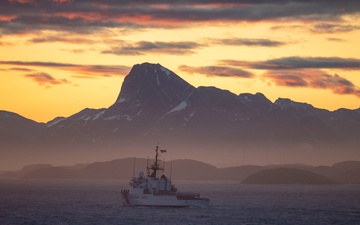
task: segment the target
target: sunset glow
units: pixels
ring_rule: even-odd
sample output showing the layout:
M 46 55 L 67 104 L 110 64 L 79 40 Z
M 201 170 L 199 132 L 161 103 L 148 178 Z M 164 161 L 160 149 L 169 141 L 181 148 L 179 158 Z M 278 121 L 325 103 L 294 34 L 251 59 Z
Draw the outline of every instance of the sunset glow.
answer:
M 85 108 L 106 108 L 115 102 L 123 80 L 133 65 L 145 62 L 158 63 L 174 72 L 194 86 L 215 86 L 222 89 L 226 89 L 236 94 L 261 92 L 273 102 L 279 97 L 288 98 L 300 102 L 306 102 L 316 107 L 331 110 L 342 108 L 356 109 L 360 107 L 360 16 L 360 3 L 354 0 L 336 1 L 310 1 L 292 0 L 280 1 L 217 1 L 213 0 L 191 1 L 174 1 L 170 4 L 166 1 L 109 1 L 65 0 L 0 0 L 0 109 L 11 111 L 39 122 L 46 122 L 58 116 L 69 116 Z

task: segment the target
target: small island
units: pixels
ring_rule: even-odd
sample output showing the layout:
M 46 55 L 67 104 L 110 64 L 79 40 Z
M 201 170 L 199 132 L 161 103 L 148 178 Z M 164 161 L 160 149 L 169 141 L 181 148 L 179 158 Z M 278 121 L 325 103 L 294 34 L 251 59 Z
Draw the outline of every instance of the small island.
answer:
M 279 168 L 275 169 L 270 169 L 261 171 L 251 175 L 246 178 L 241 182 L 244 184 L 291 184 L 312 185 L 326 185 L 337 184 L 337 182 L 329 178 L 322 175 L 316 174 L 311 172 L 298 169 L 286 168 Z

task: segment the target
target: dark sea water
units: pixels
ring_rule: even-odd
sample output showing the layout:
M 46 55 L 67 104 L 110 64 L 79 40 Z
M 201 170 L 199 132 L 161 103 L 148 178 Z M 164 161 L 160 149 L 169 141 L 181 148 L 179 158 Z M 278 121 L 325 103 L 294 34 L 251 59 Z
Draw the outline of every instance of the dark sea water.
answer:
M 92 180 L 75 181 L 15 180 L 0 180 L 0 224 L 8 225 L 13 224 L 159 224 L 212 224 L 216 225 L 225 224 L 263 224 L 322 225 L 341 224 L 345 225 L 360 224 L 360 185 L 307 186 L 293 185 L 243 185 L 236 182 L 207 182 L 173 181 L 181 191 L 198 191 L 204 196 L 210 198 L 210 208 L 163 208 L 141 207 L 123 207 L 120 193 L 121 187 L 126 188 L 127 181 Z

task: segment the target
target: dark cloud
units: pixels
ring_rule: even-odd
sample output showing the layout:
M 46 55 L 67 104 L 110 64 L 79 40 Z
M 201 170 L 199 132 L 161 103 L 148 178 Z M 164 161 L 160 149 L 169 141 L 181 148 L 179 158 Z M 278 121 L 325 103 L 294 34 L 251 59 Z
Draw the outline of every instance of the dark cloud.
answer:
M 337 38 L 327 38 L 328 41 L 339 42 L 346 42 L 346 40 L 345 39 Z
M 354 14 L 359 12 L 360 8 L 358 2 L 351 0 L 339 2 L 340 1 L 302 1 L 300 0 L 296 1 L 292 0 L 288 1 L 240 1 L 217 1 L 174 1 L 176 6 L 166 9 L 168 10 L 157 11 L 153 14 L 149 14 L 149 16 L 155 19 L 170 19 L 180 21 L 214 21 L 218 20 L 225 21 L 250 21 L 273 20 L 313 20 L 315 19 L 329 21 L 339 20 L 342 15 Z M 198 5 L 207 5 L 207 7 L 195 7 Z M 180 3 L 183 7 L 178 7 Z M 158 1 L 164 3 L 167 1 Z
M 341 33 L 354 31 L 360 29 L 360 26 L 356 25 L 344 24 L 324 23 L 317 23 L 319 24 L 315 24 L 313 28 L 309 29 L 313 32 L 316 33 Z
M 163 54 L 170 54 L 181 55 L 190 54 L 194 53 L 194 50 L 204 46 L 195 42 L 159 42 L 139 41 L 141 42 L 129 43 L 123 43 L 122 45 L 113 47 L 107 50 L 101 52 L 105 54 L 128 55 L 141 55 L 150 53 Z
M 11 71 L 26 72 L 32 72 L 37 71 L 32 69 L 26 68 L 16 67 L 12 67 L 14 68 L 1 69 L 1 71 Z
M 33 38 L 29 40 L 28 39 L 28 43 L 36 44 L 41 43 L 61 42 L 65 43 L 74 44 L 78 44 L 76 45 L 83 44 L 94 44 L 97 42 L 94 40 L 82 37 L 78 37 L 52 36 L 45 36 L 41 35 L 40 37 Z
M 0 34 L 20 34 L 38 32 L 46 30 L 62 32 L 67 32 L 84 34 L 88 34 L 100 31 L 105 28 L 110 28 L 126 26 L 113 20 L 108 22 L 100 20 L 93 20 L 85 18 L 77 17 L 73 18 L 69 18 L 65 16 L 45 15 L 38 14 L 36 15 L 17 15 L 16 18 L 12 19 L 8 21 L 0 21 Z M 129 24 L 126 25 L 130 26 Z
M 116 40 L 105 42 L 111 47 L 108 49 L 101 52 L 105 54 L 128 55 L 142 55 L 154 53 L 157 54 L 183 55 L 192 54 L 198 49 L 205 47 L 218 45 L 229 46 L 240 46 L 263 47 L 277 47 L 288 43 L 267 39 L 233 38 L 227 39 L 204 39 L 200 41 L 196 42 L 164 42 L 156 41 L 158 42 L 142 41 L 132 43 L 120 40 Z
M 137 29 L 141 27 L 176 27 L 202 23 L 233 22 L 282 21 L 303 21 L 318 22 L 317 31 L 342 32 L 359 28 L 351 25 L 346 27 L 333 23 L 343 21 L 344 16 L 357 16 L 360 11 L 360 4 L 354 0 L 337 1 L 333 0 L 326 1 L 282 0 L 278 1 L 272 0 L 256 0 L 222 1 L 198 0 L 192 1 L 186 0 L 170 1 L 136 1 L 124 0 L 120 1 L 110 0 L 97 1 L 79 0 L 74 1 L 62 0 L 0 0 L 0 32 L 4 34 L 31 32 L 42 30 L 57 30 L 81 33 L 93 33 L 105 28 L 120 28 Z
M 285 58 L 280 58 L 262 61 L 247 61 L 227 60 L 223 60 L 219 62 L 222 64 L 248 68 L 268 70 L 279 70 L 302 69 L 323 69 L 327 68 L 338 69 L 345 69 L 360 70 L 360 59 L 349 58 L 331 57 L 283 57 Z
M 52 2 L 60 4 L 67 3 L 71 3 L 75 0 L 52 0 Z
M 27 68 L 23 68 L 15 67 L 16 68 L 11 68 L 8 70 L 13 71 L 28 72 L 30 72 L 35 71 L 35 70 Z
M 88 51 L 88 49 L 61 49 L 62 51 L 66 51 L 71 52 L 75 54 L 82 54 Z
M 300 25 L 301 24 L 295 25 L 280 25 L 272 26 L 271 29 L 275 31 L 280 30 L 290 31 L 295 32 L 295 31 L 299 32 L 303 32 L 305 31 L 310 32 L 316 34 L 324 34 L 329 33 L 327 34 L 342 33 L 356 31 L 360 29 L 360 26 L 358 25 L 349 24 L 345 21 L 337 21 L 335 22 L 325 22 L 312 24 Z
M 277 47 L 289 44 L 291 42 L 284 42 L 275 40 L 267 39 L 243 38 L 236 38 L 216 39 L 212 38 L 202 39 L 196 42 L 190 41 L 177 42 L 145 41 L 131 42 L 122 40 L 107 38 L 106 37 L 101 41 L 96 41 L 90 38 L 82 37 L 78 35 L 73 36 L 63 35 L 56 36 L 54 35 L 46 35 L 40 34 L 30 39 L 25 43 L 32 44 L 36 44 L 58 42 L 80 45 L 83 44 L 90 45 L 99 44 L 105 44 L 109 46 L 106 50 L 102 50 L 101 53 L 105 54 L 126 55 L 143 55 L 152 53 L 159 54 L 182 55 L 194 54 L 196 50 L 205 47 L 218 45 L 227 46 L 238 46 L 261 47 Z M 75 53 L 83 53 L 85 49 L 70 50 Z
M 95 79 L 95 77 L 94 76 L 80 75 L 74 75 L 71 77 L 75 78 L 84 79 Z
M 239 46 L 266 47 L 277 47 L 288 44 L 285 42 L 278 41 L 267 39 L 260 39 L 240 38 L 229 38 L 227 39 L 222 39 L 214 40 L 212 41 L 216 44 L 224 45 Z
M 15 3 L 26 4 L 36 4 L 36 0 L 7 0 L 11 3 Z
M 74 73 L 92 76 L 106 76 L 104 77 L 113 76 L 124 76 L 129 72 L 131 68 L 126 66 L 99 65 L 89 65 L 69 64 L 65 63 L 43 62 L 34 62 L 14 61 L 0 61 L 0 65 L 11 65 L 29 67 L 38 67 L 51 68 L 69 71 Z
M 278 30 L 292 31 L 297 30 L 301 30 L 308 29 L 308 26 L 304 27 L 306 26 L 301 25 L 297 24 L 299 25 L 276 25 L 271 27 L 271 30 L 277 31 Z
M 37 72 L 39 73 L 34 73 L 25 75 L 26 78 L 29 78 L 36 82 L 40 85 L 43 86 L 50 87 L 50 85 L 68 84 L 70 83 L 68 80 L 64 79 L 57 79 L 50 75 L 46 73 L 42 72 Z
M 298 71 L 290 70 L 282 70 L 278 71 L 269 71 L 262 76 L 278 86 L 293 87 L 304 87 L 318 89 L 324 89 L 331 90 L 334 94 L 349 95 L 354 95 L 360 98 L 360 87 L 355 86 L 351 81 L 344 78 L 336 74 L 333 75 L 325 73 L 320 70 L 302 70 Z
M 191 74 L 196 73 L 205 75 L 209 77 L 216 77 L 214 76 L 223 77 L 232 77 L 247 78 L 251 78 L 255 75 L 247 71 L 240 69 L 230 67 L 216 66 L 195 67 L 188 66 L 184 65 L 181 65 L 177 68 L 180 70 Z
M 58 63 L 50 62 L 39 62 L 33 61 L 35 62 L 17 61 L 0 61 L 0 64 L 7 65 L 14 65 L 27 66 L 31 66 L 48 67 L 65 67 L 74 66 L 75 64 Z
M 218 61 L 222 65 L 230 66 L 238 68 L 246 68 L 266 70 L 262 77 L 271 82 L 269 83 L 281 86 L 299 88 L 309 88 L 330 90 L 336 94 L 343 94 L 354 95 L 360 97 L 360 88 L 347 79 L 337 74 L 332 75 L 320 70 L 323 69 L 327 69 L 360 70 L 360 60 L 351 58 L 325 57 L 285 57 L 276 59 L 261 61 L 248 61 L 226 60 Z

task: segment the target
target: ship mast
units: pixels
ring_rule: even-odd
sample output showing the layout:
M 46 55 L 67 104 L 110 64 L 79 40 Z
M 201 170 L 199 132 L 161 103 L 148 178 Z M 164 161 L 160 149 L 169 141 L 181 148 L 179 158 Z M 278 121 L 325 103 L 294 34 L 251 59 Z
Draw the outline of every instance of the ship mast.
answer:
M 149 171 L 150 170 L 154 171 L 150 174 L 149 172 L 147 173 L 151 175 L 149 176 L 152 177 L 156 178 L 157 172 L 158 170 L 162 170 L 163 172 L 164 168 L 161 168 L 158 162 L 158 155 L 159 157 L 161 152 L 162 153 L 164 153 L 167 151 L 165 150 L 160 150 L 159 148 L 158 144 L 155 149 L 156 154 L 155 155 L 155 160 L 154 164 L 151 165 L 151 167 L 147 167 L 147 170 Z M 159 154 L 159 150 L 160 152 Z

